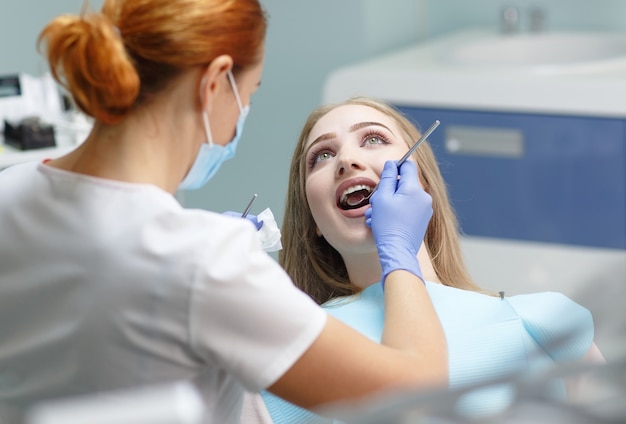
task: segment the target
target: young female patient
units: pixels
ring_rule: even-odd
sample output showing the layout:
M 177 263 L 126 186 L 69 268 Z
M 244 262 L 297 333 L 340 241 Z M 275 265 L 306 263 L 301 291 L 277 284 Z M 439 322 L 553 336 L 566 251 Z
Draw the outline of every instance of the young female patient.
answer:
M 337 104 L 323 106 L 312 112 L 304 126 L 293 156 L 285 215 L 282 230 L 284 249 L 280 252 L 279 261 L 297 284 L 331 314 L 375 340 L 380 340 L 383 324 L 384 300 L 380 266 L 371 232 L 366 223 L 369 195 L 375 188 L 385 161 L 400 158 L 419 137 L 418 131 L 402 114 L 389 105 L 374 99 L 360 97 Z M 588 311 L 561 294 L 549 292 L 501 298 L 485 292 L 473 282 L 464 266 L 460 251 L 457 221 L 448 199 L 446 188 L 430 146 L 424 142 L 411 157 L 417 164 L 420 183 L 432 197 L 433 215 L 418 255 L 426 286 L 445 331 L 449 352 L 449 387 L 453 389 L 512 375 L 546 370 L 552 363 L 583 360 L 603 360 L 593 341 L 593 321 Z M 509 386 L 499 386 L 470 393 L 460 399 L 456 406 L 457 412 L 468 417 L 500 412 L 511 402 L 514 394 Z M 264 393 L 263 397 L 274 423 L 305 422 L 313 417 L 311 413 Z M 548 395 L 565 398 L 567 390 L 563 381 L 555 381 Z

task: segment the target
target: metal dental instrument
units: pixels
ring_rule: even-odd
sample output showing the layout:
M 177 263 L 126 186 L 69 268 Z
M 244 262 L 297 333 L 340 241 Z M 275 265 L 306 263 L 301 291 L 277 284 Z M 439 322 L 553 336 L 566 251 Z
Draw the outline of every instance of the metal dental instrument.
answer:
M 420 138 L 409 150 L 397 163 L 398 169 L 417 148 L 420 144 L 424 142 L 431 133 L 439 126 L 440 122 L 439 120 L 435 120 L 431 126 L 428 129 Z
M 252 198 L 246 208 L 242 214 L 242 218 L 245 218 L 250 211 L 253 203 L 256 199 L 257 198 L 257 194 L 254 194 Z

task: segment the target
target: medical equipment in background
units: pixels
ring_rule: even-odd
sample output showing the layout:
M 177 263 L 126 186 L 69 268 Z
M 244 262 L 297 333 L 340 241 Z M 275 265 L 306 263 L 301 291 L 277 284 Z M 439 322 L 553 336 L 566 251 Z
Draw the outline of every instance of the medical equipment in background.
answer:
M 4 140 L 5 144 L 12 146 L 20 150 L 28 150 L 56 146 L 56 142 L 54 128 L 51 124 L 44 122 L 37 116 L 22 119 L 18 122 L 14 122 L 4 119 Z
M 367 95 L 387 101 L 397 107 L 422 129 L 436 118 L 442 121 L 441 130 L 428 139 L 435 152 L 463 233 L 462 246 L 465 261 L 472 276 L 479 285 L 496 293 L 503 292 L 509 295 L 541 291 L 558 291 L 590 309 L 596 324 L 596 342 L 607 358 L 626 354 L 626 338 L 612 331 L 625 327 L 614 325 L 621 312 L 605 308 L 606 299 L 626 299 L 626 37 L 619 34 L 552 33 L 504 35 L 488 29 L 473 29 L 430 40 L 335 70 L 327 77 L 323 94 L 323 102 L 339 102 L 352 96 Z
M 48 72 L 38 78 L 27 74 L 14 74 L 0 76 L 0 130 L 3 134 L 0 138 L 0 169 L 23 162 L 58 157 L 68 152 L 85 139 L 92 127 L 92 121 L 77 110 Z
M 11 75 L 13 76 L 0 77 L 0 112 L 4 117 L 0 124 L 0 128 L 3 128 L 4 140 L 6 144 L 10 144 L 21 150 L 26 150 L 35 148 L 56 146 L 53 126 L 42 122 L 38 116 L 29 116 L 18 122 L 11 119 L 15 116 L 26 115 L 26 106 L 22 100 L 26 98 L 22 92 L 22 83 L 18 75 Z M 49 90 L 44 90 L 40 91 L 46 94 Z M 35 100 L 43 100 L 45 105 L 45 98 Z
M 60 93 L 55 82 L 49 74 L 46 74 L 40 78 L 35 77 L 25 74 L 15 74 L 11 75 L 0 76 L 0 115 L 1 121 L 0 128 L 4 130 L 4 120 L 16 121 L 26 117 L 37 116 L 44 120 L 52 120 L 59 119 L 62 114 L 62 101 Z

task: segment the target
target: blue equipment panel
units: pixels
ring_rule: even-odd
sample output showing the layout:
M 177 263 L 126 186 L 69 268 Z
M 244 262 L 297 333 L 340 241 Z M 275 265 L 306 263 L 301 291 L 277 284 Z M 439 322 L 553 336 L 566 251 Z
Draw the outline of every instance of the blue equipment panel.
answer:
M 478 236 L 606 248 L 626 249 L 626 121 L 621 119 L 438 109 L 396 105 L 423 131 L 437 118 L 442 124 L 428 139 L 437 157 L 464 235 Z M 502 153 L 484 154 L 478 149 L 468 151 L 451 149 L 450 135 L 455 128 L 473 134 L 473 129 L 488 134 L 490 129 L 520 135 L 519 139 Z M 481 147 L 480 135 L 474 136 L 474 145 Z

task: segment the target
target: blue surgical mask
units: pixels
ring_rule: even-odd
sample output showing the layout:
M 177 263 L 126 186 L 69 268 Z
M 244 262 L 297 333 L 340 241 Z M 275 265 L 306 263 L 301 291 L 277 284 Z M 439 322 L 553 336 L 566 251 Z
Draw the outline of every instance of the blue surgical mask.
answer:
M 207 138 L 207 142 L 202 144 L 191 168 L 179 187 L 180 190 L 189 190 L 201 188 L 215 175 L 222 163 L 234 157 L 243 129 L 246 118 L 249 112 L 249 104 L 243 108 L 239 95 L 236 84 L 231 72 L 229 70 L 228 77 L 234 92 L 235 96 L 240 112 L 236 126 L 236 131 L 233 139 L 227 144 L 223 146 L 214 143 L 213 140 L 207 113 L 203 110 L 203 119 L 204 127 Z

